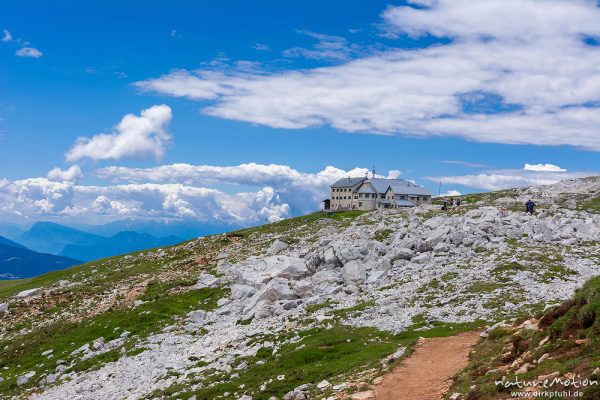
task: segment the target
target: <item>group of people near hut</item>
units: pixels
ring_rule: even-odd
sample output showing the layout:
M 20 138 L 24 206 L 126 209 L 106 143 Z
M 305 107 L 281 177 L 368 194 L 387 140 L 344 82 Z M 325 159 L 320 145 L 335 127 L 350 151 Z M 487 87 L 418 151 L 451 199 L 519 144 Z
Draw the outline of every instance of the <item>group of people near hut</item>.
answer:
M 453 206 L 459 207 L 461 204 L 461 199 L 455 199 L 451 197 L 450 199 L 444 198 L 442 200 L 442 208 L 440 208 L 444 211 L 448 210 L 449 207 L 455 207 Z M 534 209 L 536 205 L 530 198 L 525 204 L 526 208 L 526 213 L 532 214 L 533 216 L 534 212 Z
M 442 210 L 448 210 L 449 205 L 451 207 L 457 206 L 457 207 L 461 205 L 461 199 L 455 199 L 451 197 L 448 201 L 447 197 L 442 200 Z

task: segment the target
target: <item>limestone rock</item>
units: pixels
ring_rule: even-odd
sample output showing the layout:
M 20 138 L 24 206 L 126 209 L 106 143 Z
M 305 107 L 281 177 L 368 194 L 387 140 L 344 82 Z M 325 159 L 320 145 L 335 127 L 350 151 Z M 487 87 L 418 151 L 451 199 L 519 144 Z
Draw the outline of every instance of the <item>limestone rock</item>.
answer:
M 269 255 L 276 255 L 288 248 L 288 244 L 278 239 L 276 239 L 271 245 L 267 251 L 268 256 Z
M 366 279 L 366 273 L 363 264 L 358 261 L 354 260 L 345 264 L 342 270 L 342 278 L 346 286 L 358 286 L 363 284 Z
M 405 260 L 409 260 L 413 257 L 414 253 L 410 248 L 401 248 L 399 249 L 395 249 L 389 256 L 391 261 L 396 261 L 401 259 Z
M 210 287 L 216 287 L 219 280 L 220 279 L 215 276 L 211 274 L 207 273 L 202 273 L 200 276 L 196 285 L 196 287 L 200 289 Z
M 28 383 L 30 379 L 34 377 L 36 374 L 36 372 L 35 371 L 31 371 L 26 374 L 22 375 L 17 378 L 16 382 L 18 386 L 22 386 Z
M 33 288 L 35 289 L 31 289 L 19 292 L 15 297 L 21 299 L 29 298 L 38 294 L 42 292 L 41 288 Z
M 332 385 L 329 381 L 325 380 L 324 380 L 317 384 L 317 388 L 322 391 L 326 390 L 332 387 Z
M 311 278 L 312 282 L 317 285 L 326 284 L 336 284 L 344 282 L 342 276 L 337 270 L 329 269 L 325 269 L 315 273 Z
M 252 297 L 257 291 L 257 289 L 251 286 L 238 284 L 235 284 L 231 286 L 231 298 L 234 299 L 244 299 L 250 297 Z
M 354 400 L 371 400 L 375 398 L 373 391 L 362 391 L 364 392 L 360 392 L 352 394 L 351 399 Z

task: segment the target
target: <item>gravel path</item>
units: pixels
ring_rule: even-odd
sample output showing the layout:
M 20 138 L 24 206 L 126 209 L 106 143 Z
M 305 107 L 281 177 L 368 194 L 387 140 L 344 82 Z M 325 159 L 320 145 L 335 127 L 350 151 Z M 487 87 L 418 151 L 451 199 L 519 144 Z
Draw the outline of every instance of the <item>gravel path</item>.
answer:
M 479 339 L 480 331 L 473 331 L 449 337 L 426 339 L 421 339 L 414 353 L 391 373 L 384 377 L 383 383 L 376 388 L 375 395 L 375 400 L 437 400 L 441 399 L 450 386 L 451 378 L 468 364 L 469 353 Z

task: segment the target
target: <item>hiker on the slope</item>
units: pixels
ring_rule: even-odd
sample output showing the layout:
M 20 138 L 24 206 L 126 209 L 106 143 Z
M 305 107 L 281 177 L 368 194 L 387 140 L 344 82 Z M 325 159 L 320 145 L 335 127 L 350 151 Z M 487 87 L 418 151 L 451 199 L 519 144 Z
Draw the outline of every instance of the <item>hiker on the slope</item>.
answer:
M 448 201 L 445 197 L 442 201 L 442 210 L 445 211 L 448 209 Z
M 530 198 L 526 204 L 526 213 L 529 213 L 533 215 L 534 211 L 535 204 Z

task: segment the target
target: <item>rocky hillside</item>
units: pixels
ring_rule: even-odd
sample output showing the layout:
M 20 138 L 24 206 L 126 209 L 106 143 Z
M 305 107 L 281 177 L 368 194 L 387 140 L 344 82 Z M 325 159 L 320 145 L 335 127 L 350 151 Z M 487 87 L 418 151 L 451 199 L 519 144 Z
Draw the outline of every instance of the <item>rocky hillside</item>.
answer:
M 437 205 L 413 209 L 376 212 L 317 213 L 251 229 L 197 239 L 175 246 L 101 260 L 28 280 L 0 286 L 0 393 L 7 397 L 45 399 L 229 398 L 246 399 L 366 398 L 369 385 L 412 349 L 417 337 L 447 335 L 541 311 L 568 298 L 589 279 L 600 274 L 600 235 L 599 178 L 586 178 L 549 186 L 465 196 L 463 206 L 442 213 Z M 525 215 L 522 204 L 530 197 L 539 205 L 536 215 Z

